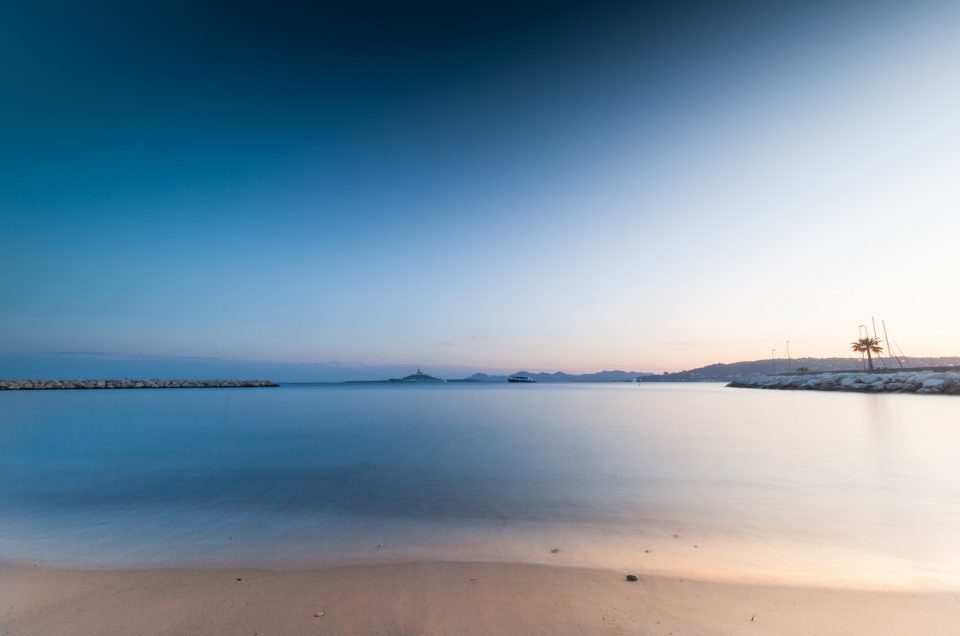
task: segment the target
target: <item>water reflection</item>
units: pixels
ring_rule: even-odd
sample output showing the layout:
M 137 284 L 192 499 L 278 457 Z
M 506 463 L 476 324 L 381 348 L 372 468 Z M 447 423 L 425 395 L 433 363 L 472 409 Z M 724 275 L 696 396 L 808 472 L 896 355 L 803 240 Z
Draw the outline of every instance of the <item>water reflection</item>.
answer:
M 816 569 L 832 560 L 852 572 L 900 570 L 954 577 L 960 570 L 960 471 L 952 456 L 960 441 L 960 401 L 943 397 L 734 390 L 715 385 L 658 385 L 433 386 L 303 386 L 268 390 L 213 390 L 13 393 L 0 396 L 0 559 L 104 562 L 302 558 L 411 557 L 536 559 L 542 543 L 566 542 L 562 558 L 577 564 L 610 564 L 643 557 L 655 568 L 683 564 L 714 568 Z

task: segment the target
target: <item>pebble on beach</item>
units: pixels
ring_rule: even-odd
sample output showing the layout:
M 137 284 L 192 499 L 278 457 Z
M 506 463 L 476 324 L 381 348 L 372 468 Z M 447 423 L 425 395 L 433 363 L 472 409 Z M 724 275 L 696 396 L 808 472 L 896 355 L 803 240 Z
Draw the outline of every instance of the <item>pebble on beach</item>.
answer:
M 639 580 L 637 576 L 632 574 L 628 574 L 627 576 L 626 574 L 626 580 L 631 582 L 635 582 Z

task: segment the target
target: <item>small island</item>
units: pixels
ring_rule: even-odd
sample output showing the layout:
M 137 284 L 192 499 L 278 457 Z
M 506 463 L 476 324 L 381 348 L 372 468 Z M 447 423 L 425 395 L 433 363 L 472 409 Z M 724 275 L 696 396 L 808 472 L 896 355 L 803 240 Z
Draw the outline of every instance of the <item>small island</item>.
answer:
M 396 383 L 427 383 L 431 384 L 440 383 L 446 383 L 447 381 L 441 378 L 422 373 L 422 371 L 418 368 L 416 373 L 408 375 L 402 378 L 390 379 L 389 382 Z
M 62 380 L 44 379 L 22 380 L 0 379 L 0 390 L 67 390 L 108 389 L 159 389 L 182 388 L 254 388 L 279 387 L 278 383 L 267 380 L 167 380 L 153 379 L 147 380 L 113 379 Z

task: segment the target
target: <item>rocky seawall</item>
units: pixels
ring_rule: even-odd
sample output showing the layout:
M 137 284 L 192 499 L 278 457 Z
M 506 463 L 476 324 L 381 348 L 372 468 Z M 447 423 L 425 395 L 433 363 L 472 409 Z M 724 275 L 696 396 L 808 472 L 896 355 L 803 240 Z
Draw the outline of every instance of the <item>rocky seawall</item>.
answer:
M 739 379 L 729 383 L 727 387 L 796 390 L 843 391 L 875 393 L 907 393 L 960 395 L 960 368 L 956 371 L 924 371 L 866 372 L 833 372 L 774 375 L 755 375 L 745 379 Z
M 0 390 L 59 390 L 82 389 L 150 389 L 185 388 L 231 388 L 276 387 L 280 384 L 266 380 L 133 380 L 129 379 L 61 380 L 18 380 L 0 379 Z

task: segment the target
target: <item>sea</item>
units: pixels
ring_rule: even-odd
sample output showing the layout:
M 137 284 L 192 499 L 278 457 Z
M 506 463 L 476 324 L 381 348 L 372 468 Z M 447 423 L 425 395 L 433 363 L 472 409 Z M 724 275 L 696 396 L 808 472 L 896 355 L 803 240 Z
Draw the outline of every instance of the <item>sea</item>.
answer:
M 0 563 L 109 567 L 192 565 L 216 566 L 311 567 L 326 564 L 430 560 L 503 561 L 617 569 L 669 576 L 881 588 L 956 588 L 960 579 L 960 398 L 946 396 L 796 392 L 728 388 L 716 383 L 504 384 L 450 383 L 441 385 L 351 384 L 290 384 L 276 388 L 25 391 L 0 392 Z

